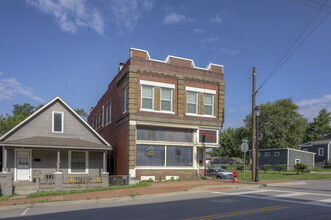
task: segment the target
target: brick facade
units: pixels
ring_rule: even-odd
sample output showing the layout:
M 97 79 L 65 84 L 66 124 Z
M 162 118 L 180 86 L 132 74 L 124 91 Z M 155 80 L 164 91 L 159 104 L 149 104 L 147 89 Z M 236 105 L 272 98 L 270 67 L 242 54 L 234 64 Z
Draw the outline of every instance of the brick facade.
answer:
M 224 116 L 225 92 L 225 82 L 223 78 L 223 66 L 214 64 L 210 64 L 206 69 L 195 67 L 193 60 L 169 56 L 165 61 L 160 61 L 151 59 L 147 51 L 135 49 L 130 49 L 130 59 L 120 68 L 118 73 L 109 85 L 107 90 L 92 110 L 88 118 L 88 122 L 113 146 L 113 151 L 110 156 L 110 169 L 113 174 L 123 175 L 130 174 L 133 179 L 141 179 L 142 176 L 154 176 L 155 179 L 164 179 L 170 176 L 177 176 L 180 178 L 188 178 L 197 177 L 204 174 L 204 167 L 199 166 L 197 160 L 197 149 L 212 147 L 218 147 L 218 143 L 212 144 L 206 143 L 202 145 L 197 143 L 196 139 L 200 128 L 215 130 L 220 130 L 223 124 Z M 149 144 L 171 146 L 177 144 L 172 142 L 162 142 L 152 143 L 153 141 L 142 141 L 137 139 L 137 127 L 152 126 L 156 128 L 173 128 L 190 129 L 193 133 L 194 140 L 188 144 L 192 149 L 192 165 L 183 167 L 174 168 L 165 166 L 160 169 L 153 167 L 136 166 L 136 144 Z M 161 108 L 162 88 L 170 88 L 172 96 L 171 103 L 172 108 L 171 111 L 163 111 Z M 194 114 L 187 114 L 187 92 L 190 90 L 197 94 L 197 112 Z M 147 86 L 143 88 L 152 88 L 153 96 L 150 100 L 153 104 L 153 108 L 143 108 L 142 103 L 142 86 Z M 204 93 L 212 93 L 213 101 L 213 115 L 204 115 Z M 104 110 L 106 104 L 111 101 L 112 106 L 111 111 L 111 123 L 107 124 L 98 122 L 99 118 L 106 118 Z M 127 86 L 127 111 L 124 113 L 124 91 Z

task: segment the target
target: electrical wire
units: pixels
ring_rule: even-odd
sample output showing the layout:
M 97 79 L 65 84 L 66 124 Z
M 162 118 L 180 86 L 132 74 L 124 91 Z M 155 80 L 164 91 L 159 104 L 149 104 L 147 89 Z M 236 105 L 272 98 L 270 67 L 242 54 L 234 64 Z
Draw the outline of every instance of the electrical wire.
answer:
M 327 3 L 328 1 L 329 0 L 325 0 L 327 1 L 321 6 L 319 10 L 313 17 L 303 30 L 298 37 L 282 57 L 275 67 L 273 69 L 268 75 L 266 79 L 263 82 L 260 87 L 256 90 L 255 94 L 257 94 L 259 90 L 263 87 L 280 68 L 298 49 L 311 35 L 325 20 L 331 12 L 328 12 L 324 17 L 312 30 L 296 48 L 290 53 L 290 52 L 297 43 L 308 28 L 319 14 Z
M 304 3 L 299 0 L 291 0 L 291 1 L 296 3 L 299 4 L 312 8 L 319 10 L 320 10 L 320 8 L 306 3 Z M 322 9 L 322 11 L 327 12 L 331 12 L 328 10 Z M 323 3 L 315 2 L 318 4 L 322 4 Z M 330 6 L 324 6 L 327 7 L 331 8 Z M 312 0 L 311 0 L 309 1 L 316 2 Z

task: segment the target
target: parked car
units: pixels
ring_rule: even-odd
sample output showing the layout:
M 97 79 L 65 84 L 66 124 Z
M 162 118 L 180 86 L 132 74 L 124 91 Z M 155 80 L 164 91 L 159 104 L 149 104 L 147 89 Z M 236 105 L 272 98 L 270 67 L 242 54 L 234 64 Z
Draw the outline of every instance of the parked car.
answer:
M 233 173 L 228 171 L 229 170 L 223 169 L 208 169 L 207 172 L 207 176 L 211 176 L 219 179 L 232 179 L 233 177 Z

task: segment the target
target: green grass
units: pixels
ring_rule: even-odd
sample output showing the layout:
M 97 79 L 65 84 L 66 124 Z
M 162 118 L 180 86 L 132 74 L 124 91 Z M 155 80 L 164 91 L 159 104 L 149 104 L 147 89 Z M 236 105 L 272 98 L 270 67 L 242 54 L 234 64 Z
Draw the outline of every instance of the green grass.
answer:
M 64 191 L 66 190 L 60 191 L 45 191 L 33 193 L 27 195 L 27 198 L 31 198 L 47 196 L 66 195 L 71 194 L 75 194 L 89 192 L 93 192 L 111 190 L 120 189 L 133 188 L 142 187 L 146 187 L 152 185 L 149 183 L 143 182 L 139 182 L 139 183 L 131 185 L 117 186 L 113 186 L 98 188 L 85 189 L 77 190 L 70 190 Z
M 297 172 L 292 170 L 293 171 L 286 171 L 282 172 L 274 171 L 268 171 L 266 174 L 263 170 L 259 170 L 259 180 L 261 181 L 276 180 L 316 180 L 327 179 L 331 179 L 331 173 L 301 173 L 297 174 Z M 252 175 L 250 170 L 246 171 L 246 180 L 251 180 Z M 244 176 L 243 171 L 238 171 L 239 177 L 239 179 L 244 179 Z
M 9 195 L 5 196 L 0 196 L 0 201 L 10 200 L 9 199 L 14 195 Z

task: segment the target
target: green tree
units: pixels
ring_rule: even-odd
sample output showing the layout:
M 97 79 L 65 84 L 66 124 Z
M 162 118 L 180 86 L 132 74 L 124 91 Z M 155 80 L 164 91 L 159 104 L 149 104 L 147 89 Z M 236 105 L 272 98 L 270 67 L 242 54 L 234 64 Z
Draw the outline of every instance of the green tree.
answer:
M 260 105 L 261 109 L 261 114 L 259 118 L 260 138 L 259 144 L 259 148 L 298 148 L 298 145 L 302 143 L 309 122 L 298 113 L 298 106 L 293 103 L 292 99 L 281 99 L 274 102 L 269 102 Z M 246 128 L 251 130 L 251 115 L 248 115 L 245 120 Z
M 88 115 L 83 108 L 77 108 L 73 110 L 79 115 L 85 120 L 86 120 L 86 118 Z
M 241 151 L 240 146 L 244 137 L 248 137 L 248 130 L 244 127 L 233 129 L 235 128 L 228 128 L 225 130 L 221 132 L 220 139 L 221 147 L 219 148 L 214 149 L 210 154 L 212 156 L 217 157 L 221 156 L 228 157 L 241 157 L 244 155 Z
M 309 123 L 304 141 L 305 142 L 315 141 L 315 140 L 324 136 L 325 135 L 330 133 L 331 132 L 331 128 L 330 124 L 331 120 L 331 113 L 326 110 L 327 109 L 322 109 L 319 113 L 317 117 L 313 118 L 313 122 Z
M 18 124 L 37 110 L 43 106 L 41 105 L 35 107 L 28 103 L 26 103 L 21 105 L 17 104 L 13 105 L 13 109 L 12 111 L 13 115 L 6 114 L 6 116 L 0 116 L 0 135 L 3 135 Z

